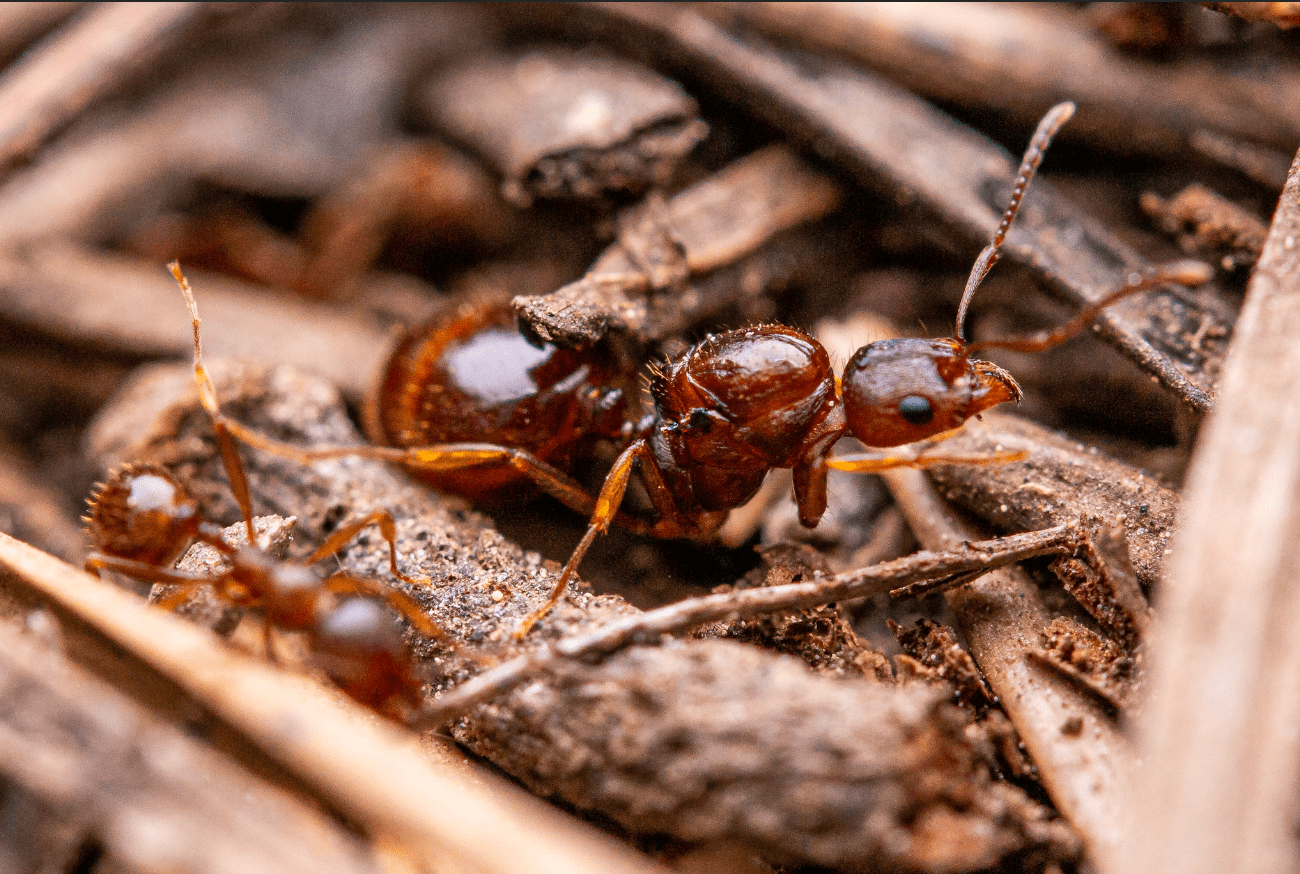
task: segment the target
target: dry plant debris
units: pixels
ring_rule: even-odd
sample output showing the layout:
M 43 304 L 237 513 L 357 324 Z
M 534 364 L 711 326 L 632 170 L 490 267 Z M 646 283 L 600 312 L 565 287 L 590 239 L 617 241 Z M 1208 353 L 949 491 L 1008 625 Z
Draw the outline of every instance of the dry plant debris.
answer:
M 783 233 L 827 215 L 839 202 L 839 191 L 829 178 L 811 169 L 787 148 L 774 146 L 748 156 L 664 202 L 653 198 L 621 219 L 617 243 L 601 255 L 582 278 L 548 295 L 516 298 L 515 305 L 526 328 L 541 340 L 565 346 L 591 346 L 612 330 L 630 334 L 643 343 L 668 337 L 744 298 L 766 293 L 778 278 L 788 281 L 790 271 L 764 269 L 772 249 L 781 250 Z
M 1287 175 L 1300 130 L 1295 4 L 1092 4 L 1073 7 L 789 4 L 246 5 L 18 4 L 0 13 L 0 532 L 0 554 L 0 686 L 0 821 L 0 869 L 85 874 L 222 870 L 419 871 L 470 870 L 1001 871 L 1296 870 L 1297 777 L 1293 512 L 1296 179 Z M 136 367 L 190 356 L 190 324 L 163 262 L 179 257 L 194 282 L 228 413 L 273 438 L 314 445 L 352 442 L 396 335 L 483 301 L 513 302 L 525 338 L 620 362 L 628 434 L 649 410 L 641 379 L 706 336 L 762 323 L 884 335 L 949 334 L 965 275 L 1000 219 L 1019 150 L 1046 108 L 1077 103 L 967 320 L 973 344 L 1050 328 L 1115 287 L 1192 253 L 1217 273 L 1195 289 L 1167 285 L 1107 309 L 1088 335 L 1044 353 L 994 353 L 1026 391 L 1018 416 L 990 412 L 928 451 L 1004 460 L 874 476 L 834 473 L 823 523 L 803 529 L 782 470 L 707 543 L 658 542 L 615 526 L 598 538 L 561 605 L 520 643 L 511 632 L 552 586 L 586 521 L 550 502 L 473 508 L 374 463 L 342 458 L 306 466 L 247 450 L 259 528 L 291 564 L 353 516 L 378 507 L 397 517 L 399 560 L 434 583 L 408 589 L 449 637 L 411 637 L 424 703 L 405 727 L 359 713 L 314 666 L 311 635 L 275 632 L 276 666 L 266 662 L 261 617 L 196 589 L 176 618 L 143 603 L 148 586 L 123 578 L 97 583 L 46 554 L 81 562 L 88 548 L 76 520 L 94 479 L 117 461 L 156 461 L 175 473 L 223 526 L 238 518 L 188 366 Z M 388 547 L 367 532 L 323 569 L 384 577 Z M 593 495 L 622 445 L 618 437 L 570 472 Z M 634 474 L 625 518 L 650 519 L 653 501 Z M 216 573 L 218 556 L 195 547 L 182 567 Z M 863 339 L 827 345 L 837 372 Z
M 669 181 L 682 158 L 707 134 L 707 125 L 697 117 L 695 101 L 676 83 L 644 67 L 609 55 L 555 49 L 529 52 L 517 58 L 497 58 L 454 69 L 428 85 L 419 99 L 428 121 L 484 154 L 503 177 L 503 192 L 508 199 L 526 206 L 533 197 L 594 198 L 609 192 L 630 191 L 637 193 Z
M 1267 228 L 1260 219 L 1202 185 L 1192 184 L 1166 200 L 1151 192 L 1144 192 L 1140 202 L 1142 209 L 1168 233 L 1176 235 L 1181 248 L 1188 253 L 1221 253 L 1221 263 L 1225 270 L 1254 265 L 1264 244 Z
M 997 227 L 1015 169 L 1014 159 L 994 143 L 901 88 L 861 68 L 728 34 L 690 9 L 669 6 L 623 7 L 593 4 L 580 7 L 591 28 L 615 28 L 629 40 L 638 35 L 650 44 L 665 64 L 698 71 L 704 86 L 721 87 L 747 110 L 854 173 L 866 187 L 886 191 L 914 222 L 937 223 L 954 236 L 982 246 Z M 1194 349 L 1189 342 L 1204 319 L 1219 327 L 1232 322 L 1234 305 L 1210 282 L 1194 292 L 1155 294 L 1116 305 L 1096 321 L 1101 335 L 1198 411 L 1212 407 L 1212 388 L 1225 346 L 1217 340 Z M 1090 303 L 1153 265 L 1105 226 L 1044 184 L 1035 193 L 1037 209 L 1027 211 L 1005 246 L 1006 258 L 1023 264 L 1078 306 Z
M 70 870 L 103 857 L 130 870 L 238 872 L 265 870 L 326 874 L 373 874 L 380 869 L 363 843 L 309 803 L 270 786 L 68 659 L 60 649 L 57 623 L 48 612 L 32 616 L 47 626 L 48 634 L 26 631 L 8 620 L 0 626 L 0 759 L 5 775 L 5 799 L 9 828 L 33 838 L 27 846 L 9 841 L 0 855 L 7 871 Z

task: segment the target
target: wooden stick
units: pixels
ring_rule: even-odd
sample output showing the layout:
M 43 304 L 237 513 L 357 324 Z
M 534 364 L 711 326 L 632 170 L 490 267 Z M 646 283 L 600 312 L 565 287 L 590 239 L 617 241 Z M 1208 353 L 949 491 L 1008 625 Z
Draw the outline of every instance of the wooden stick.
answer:
M 1150 700 L 1139 730 L 1145 770 L 1125 841 L 1132 850 L 1114 872 L 1278 872 L 1296 870 L 1297 775 L 1300 771 L 1300 684 L 1300 575 L 1300 397 L 1300 179 L 1300 155 L 1294 163 L 1248 291 L 1220 385 L 1218 410 L 1204 428 L 1191 468 L 1151 655 Z

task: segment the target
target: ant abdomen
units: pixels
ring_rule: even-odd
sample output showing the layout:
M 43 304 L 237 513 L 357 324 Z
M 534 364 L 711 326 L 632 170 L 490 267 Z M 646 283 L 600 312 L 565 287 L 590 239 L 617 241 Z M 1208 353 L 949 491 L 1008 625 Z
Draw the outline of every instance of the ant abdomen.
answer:
M 1001 403 L 1021 400 L 1022 390 L 1008 372 L 989 362 L 968 358 L 963 343 L 952 339 L 901 338 L 877 341 L 860 348 L 846 364 L 841 382 L 844 411 L 851 434 L 866 445 L 879 448 L 898 446 L 926 439 L 961 426 L 968 419 Z
M 406 335 L 391 356 L 368 411 L 368 432 L 374 442 L 398 448 L 457 443 L 487 443 L 518 447 L 567 474 L 590 457 L 597 441 L 618 439 L 626 418 L 626 391 L 632 380 L 602 349 L 574 350 L 532 346 L 516 329 L 514 310 L 505 302 L 476 305 Z M 490 505 L 516 499 L 534 492 L 532 480 L 507 464 L 463 470 L 416 470 L 412 473 L 434 486 Z
M 127 464 L 115 470 L 88 500 L 88 515 L 83 517 L 90 538 L 100 552 L 132 561 L 158 566 L 169 566 L 179 559 L 198 535 L 201 522 L 197 504 L 171 474 L 161 467 L 141 464 Z
M 312 662 L 349 696 L 372 709 L 381 710 L 397 699 L 413 707 L 419 706 L 420 682 L 414 678 L 409 667 L 411 657 L 409 647 L 386 605 L 374 598 L 355 597 L 345 599 L 323 616 L 309 631 Z

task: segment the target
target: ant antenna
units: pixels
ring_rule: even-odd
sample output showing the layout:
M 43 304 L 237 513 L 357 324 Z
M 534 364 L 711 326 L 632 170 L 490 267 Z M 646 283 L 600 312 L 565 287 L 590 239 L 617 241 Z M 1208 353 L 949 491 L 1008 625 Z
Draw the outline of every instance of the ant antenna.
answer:
M 232 437 L 228 423 L 220 408 L 215 386 L 202 363 L 200 320 L 195 299 L 188 281 L 183 274 L 178 261 L 171 261 L 168 266 L 179 285 L 186 300 L 192 321 L 194 350 L 194 370 L 201 403 L 212 420 L 226 471 L 231 483 L 231 489 L 241 510 L 247 530 L 249 544 L 257 544 L 253 524 L 250 493 L 247 478 Z
M 1017 214 L 1025 193 L 1039 166 L 1052 139 L 1062 126 L 1072 117 L 1076 108 L 1074 103 L 1068 101 L 1056 105 L 1042 118 L 1023 156 L 1008 205 L 991 243 L 984 248 L 974 265 L 965 287 L 957 313 L 954 338 L 964 342 L 964 322 L 969 302 L 976 290 L 1000 257 L 1000 249 Z
M 1117 301 L 1132 295 L 1161 285 L 1172 284 L 1193 287 L 1208 281 L 1213 275 L 1213 269 L 1206 263 L 1194 259 L 1169 263 L 1144 274 L 1135 271 L 1128 276 L 1124 285 L 1109 293 L 1055 329 L 1028 336 L 980 341 L 964 346 L 967 353 L 989 349 L 1004 349 L 1022 352 L 1040 352 L 1058 345 L 1084 330 L 1102 311 Z

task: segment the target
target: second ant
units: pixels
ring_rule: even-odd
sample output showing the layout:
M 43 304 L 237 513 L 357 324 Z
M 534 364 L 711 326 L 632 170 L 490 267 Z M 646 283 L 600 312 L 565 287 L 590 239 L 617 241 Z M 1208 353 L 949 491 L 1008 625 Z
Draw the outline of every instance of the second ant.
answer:
M 202 364 L 197 315 L 194 319 L 194 369 L 202 404 L 211 416 L 225 469 L 242 515 L 249 543 L 235 547 L 226 542 L 221 527 L 202 518 L 197 503 L 168 471 L 155 465 L 129 464 L 115 469 L 89 500 L 89 514 L 85 519 L 94 548 L 84 564 L 90 573 L 110 570 L 142 582 L 168 584 L 176 588 L 158 603 L 165 610 L 180 606 L 197 585 L 209 585 L 220 600 L 232 606 L 258 608 L 262 613 L 264 647 L 269 658 L 276 660 L 272 629 L 304 633 L 310 661 L 355 701 L 400 721 L 415 713 L 422 704 L 423 682 L 411 671 L 412 654 L 390 610 L 401 614 L 419 634 L 439 640 L 446 635 L 408 595 L 379 581 L 340 572 L 324 576 L 312 566 L 336 552 L 367 526 L 377 525 L 389 547 L 389 569 L 394 577 L 410 585 L 427 584 L 398 570 L 394 519 L 384 510 L 376 510 L 339 528 L 303 562 L 279 561 L 256 543 L 248 482 L 235 444 L 224 424 L 215 388 Z M 172 566 L 197 541 L 209 545 L 225 559 L 226 567 L 215 575 L 187 573 Z M 192 306 L 188 284 L 176 266 L 172 269 Z
M 888 339 L 860 347 L 837 377 L 824 348 L 806 333 L 777 324 L 720 332 L 650 372 L 651 413 L 635 421 L 626 415 L 637 374 L 597 349 L 573 350 L 531 346 L 514 328 L 512 313 L 504 307 L 481 307 L 414 332 L 396 348 L 371 408 L 370 437 L 385 446 L 301 448 L 272 439 L 213 412 L 219 426 L 252 446 L 304 463 L 354 454 L 395 462 L 436 486 L 478 500 L 501 500 L 531 482 L 590 520 L 587 531 L 563 568 L 548 601 L 524 619 L 520 636 L 559 601 L 591 542 L 615 520 L 640 534 L 662 538 L 709 539 L 730 513 L 754 496 L 771 468 L 792 468 L 800 521 L 814 528 L 825 511 L 828 470 L 860 472 L 951 463 L 996 463 L 1017 460 L 1016 452 L 978 457 L 943 455 L 932 447 L 981 411 L 1021 398 L 1021 388 L 1008 372 L 971 354 L 993 347 L 1039 353 L 1084 331 L 1104 308 L 1132 294 L 1167 284 L 1196 285 L 1209 279 L 1209 268 L 1198 262 L 1179 262 L 1130 280 L 1054 330 L 1030 337 L 968 343 L 963 331 L 969 301 L 997 260 L 1020 204 L 1053 136 L 1075 111 L 1072 103 L 1061 103 L 1045 114 L 1025 152 L 1001 224 L 971 270 L 959 305 L 952 339 Z M 620 451 L 595 497 L 574 479 L 603 441 Z M 653 508 L 653 519 L 636 518 L 619 510 L 632 474 L 637 473 Z M 918 452 L 830 456 L 833 447 L 845 435 L 878 450 L 920 443 Z

